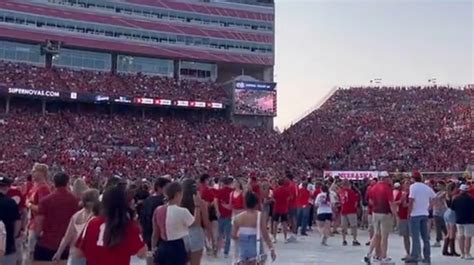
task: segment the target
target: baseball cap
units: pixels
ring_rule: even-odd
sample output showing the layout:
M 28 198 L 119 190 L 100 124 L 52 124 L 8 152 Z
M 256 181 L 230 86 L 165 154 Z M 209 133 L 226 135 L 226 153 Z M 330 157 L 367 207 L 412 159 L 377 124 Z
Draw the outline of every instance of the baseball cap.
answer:
M 402 185 L 398 182 L 396 182 L 394 185 L 395 188 L 398 188 Z
M 14 181 L 9 178 L 5 176 L 1 175 L 0 176 L 0 186 L 10 186 L 13 182 Z
M 462 184 L 459 189 L 462 191 L 468 191 L 469 189 L 467 185 L 466 184 Z

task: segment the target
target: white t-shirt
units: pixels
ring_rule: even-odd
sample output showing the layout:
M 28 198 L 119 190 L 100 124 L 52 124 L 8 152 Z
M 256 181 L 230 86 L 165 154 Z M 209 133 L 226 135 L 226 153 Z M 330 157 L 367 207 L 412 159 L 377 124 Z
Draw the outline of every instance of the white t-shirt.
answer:
M 327 202 L 327 194 L 325 193 L 319 193 L 316 198 L 315 200 L 315 204 L 318 208 L 317 209 L 317 214 L 332 214 L 332 208 L 331 201 Z
M 410 186 L 409 193 L 409 198 L 414 200 L 412 212 L 411 211 L 410 216 L 429 216 L 429 208 L 430 202 L 436 195 L 432 188 L 425 184 L 420 182 L 416 182 Z
M 166 223 L 165 223 L 167 239 L 168 241 L 174 240 L 181 239 L 189 234 L 189 227 L 193 224 L 195 219 L 186 208 L 180 207 L 176 205 L 169 205 L 167 208 L 166 219 Z

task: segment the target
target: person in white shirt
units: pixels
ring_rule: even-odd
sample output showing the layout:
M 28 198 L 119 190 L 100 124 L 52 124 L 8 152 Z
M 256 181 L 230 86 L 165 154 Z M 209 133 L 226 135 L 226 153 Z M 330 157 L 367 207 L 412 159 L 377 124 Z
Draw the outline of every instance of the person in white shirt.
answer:
M 198 195 L 194 195 L 194 203 L 195 207 L 194 212 L 194 216 L 190 213 L 188 209 L 183 207 L 178 206 L 181 202 L 183 196 L 181 184 L 177 182 L 172 182 L 166 186 L 165 193 L 168 200 L 167 204 L 159 207 L 154 211 L 153 224 L 152 247 L 158 247 L 155 251 L 155 257 L 154 262 L 161 265 L 184 265 L 188 264 L 188 252 L 185 245 L 185 239 L 189 234 L 189 227 L 195 222 L 195 217 L 201 214 L 200 208 L 201 200 Z
M 330 229 L 331 223 L 333 219 L 333 213 L 330 193 L 327 186 L 323 185 L 321 188 L 321 193 L 319 193 L 315 200 L 315 205 L 317 208 L 317 218 L 316 218 L 318 226 L 319 232 L 323 235 L 321 243 L 322 245 L 327 246 L 327 240 L 330 235 Z
M 409 207 L 408 211 L 410 216 L 410 231 L 412 239 L 412 248 L 411 255 L 404 261 L 407 263 L 415 263 L 421 260 L 423 264 L 431 264 L 430 238 L 428 226 L 428 218 L 432 200 L 436 195 L 432 188 L 422 182 L 422 175 L 418 172 L 414 172 L 412 178 L 414 182 L 410 187 L 409 192 Z M 421 256 L 421 250 L 420 237 L 423 241 L 423 259 Z

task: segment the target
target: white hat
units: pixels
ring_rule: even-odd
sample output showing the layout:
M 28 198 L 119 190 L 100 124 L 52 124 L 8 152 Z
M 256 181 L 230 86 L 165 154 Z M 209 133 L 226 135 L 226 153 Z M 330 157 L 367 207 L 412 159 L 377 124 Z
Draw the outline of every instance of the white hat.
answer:
M 402 185 L 398 182 L 396 182 L 395 184 L 394 182 L 394 187 L 397 188 L 398 188 Z
M 468 186 L 466 184 L 462 184 L 459 189 L 462 191 L 468 191 Z

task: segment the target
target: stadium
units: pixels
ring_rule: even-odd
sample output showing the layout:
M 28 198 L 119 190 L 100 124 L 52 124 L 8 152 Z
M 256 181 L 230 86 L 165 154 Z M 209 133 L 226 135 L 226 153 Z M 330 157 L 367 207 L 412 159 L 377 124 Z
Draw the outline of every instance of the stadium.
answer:
M 20 183 L 27 179 L 35 162 L 49 165 L 51 172 L 67 172 L 73 179 L 84 179 L 91 187 L 103 187 L 108 179 L 115 177 L 132 182 L 152 182 L 156 177 L 166 175 L 176 180 L 208 174 L 213 177 L 253 178 L 266 181 L 292 175 L 299 179 L 325 179 L 334 177 L 352 180 L 375 179 L 381 171 L 397 177 L 411 175 L 413 171 L 419 171 L 433 180 L 458 179 L 472 180 L 474 139 L 472 132 L 474 101 L 474 84 L 455 86 L 435 84 L 387 86 L 375 83 L 367 86 L 342 86 L 332 90 L 318 107 L 283 131 L 276 130 L 278 84 L 275 80 L 275 5 L 273 0 L 17 0 L 2 0 L 0 4 L 0 130 L 3 147 L 0 151 L 0 172 Z

